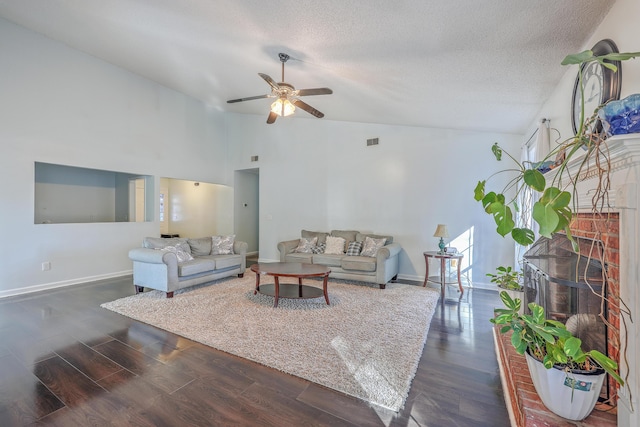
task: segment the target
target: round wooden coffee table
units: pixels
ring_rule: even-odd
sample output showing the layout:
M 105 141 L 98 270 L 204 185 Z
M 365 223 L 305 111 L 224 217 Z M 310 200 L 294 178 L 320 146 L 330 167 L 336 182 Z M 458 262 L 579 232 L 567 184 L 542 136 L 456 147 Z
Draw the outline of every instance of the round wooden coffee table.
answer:
M 253 264 L 250 268 L 256 275 L 256 284 L 254 295 L 258 292 L 267 295 L 274 296 L 274 307 L 277 307 L 279 298 L 293 298 L 297 299 L 316 298 L 323 295 L 328 306 L 330 304 L 327 289 L 328 277 L 331 271 L 328 267 L 322 265 L 301 263 L 287 263 L 277 262 L 275 263 L 263 263 Z M 323 277 L 323 288 L 308 286 L 302 284 L 302 278 Z M 279 284 L 279 277 L 293 277 L 298 278 L 298 284 Z M 274 276 L 274 284 L 270 284 L 260 285 L 260 275 Z

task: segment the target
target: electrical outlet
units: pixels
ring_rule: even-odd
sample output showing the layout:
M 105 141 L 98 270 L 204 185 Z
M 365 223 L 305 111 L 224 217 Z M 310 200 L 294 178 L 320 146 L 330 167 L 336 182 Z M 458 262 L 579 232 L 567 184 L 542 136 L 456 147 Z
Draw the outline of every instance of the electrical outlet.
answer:
M 43 262 L 41 266 L 42 270 L 43 271 L 47 271 L 51 270 L 51 262 L 47 261 L 45 262 Z

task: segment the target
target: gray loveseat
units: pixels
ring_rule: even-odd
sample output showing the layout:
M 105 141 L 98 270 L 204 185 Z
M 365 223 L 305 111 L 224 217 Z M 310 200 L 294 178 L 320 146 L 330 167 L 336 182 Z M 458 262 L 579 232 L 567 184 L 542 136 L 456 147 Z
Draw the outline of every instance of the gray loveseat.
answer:
M 330 233 L 326 232 L 317 232 L 302 230 L 301 237 L 307 239 L 317 238 L 318 247 L 324 244 L 328 236 L 342 237 L 346 241 L 344 254 L 331 254 L 321 253 L 322 249 L 314 251 L 319 253 L 306 253 L 294 252 L 299 245 L 300 239 L 285 241 L 278 243 L 278 248 L 281 262 L 296 262 L 328 265 L 331 269 L 330 277 L 344 279 L 374 283 L 378 284 L 381 289 L 385 289 L 387 283 L 397 278 L 399 267 L 399 254 L 402 247 L 397 243 L 393 243 L 393 237 L 376 235 L 349 230 L 334 230 Z M 350 241 L 364 242 L 366 237 L 378 239 L 386 238 L 385 245 L 378 249 L 374 256 L 347 255 L 346 250 Z
M 212 237 L 205 237 L 196 239 L 178 238 L 164 238 L 146 237 L 141 248 L 136 248 L 129 251 L 129 257 L 133 262 L 133 282 L 137 294 L 145 287 L 166 292 L 167 298 L 171 298 L 176 290 L 212 281 L 218 279 L 234 275 L 242 277 L 246 269 L 246 261 L 247 243 L 239 241 L 233 242 L 233 254 L 220 254 L 212 255 Z M 179 254 L 182 258 L 187 251 L 192 259 L 179 261 Z M 183 248 L 182 252 L 176 253 L 166 249 L 167 247 L 176 248 Z

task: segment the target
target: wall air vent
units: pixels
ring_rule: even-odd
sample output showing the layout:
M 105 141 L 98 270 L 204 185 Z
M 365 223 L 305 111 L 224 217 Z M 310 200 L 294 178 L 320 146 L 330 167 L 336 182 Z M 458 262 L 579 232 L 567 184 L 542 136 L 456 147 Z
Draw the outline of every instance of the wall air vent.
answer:
M 256 154 L 255 156 L 251 156 L 251 162 L 257 162 L 259 158 Z
M 379 138 L 373 138 L 371 139 L 367 139 L 367 146 L 379 145 Z

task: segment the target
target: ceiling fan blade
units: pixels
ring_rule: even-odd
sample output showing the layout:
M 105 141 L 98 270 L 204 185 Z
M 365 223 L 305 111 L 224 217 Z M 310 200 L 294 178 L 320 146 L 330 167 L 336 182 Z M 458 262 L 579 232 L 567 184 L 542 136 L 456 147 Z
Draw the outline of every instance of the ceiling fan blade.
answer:
M 263 95 L 248 97 L 230 100 L 227 101 L 227 103 L 234 103 L 252 100 L 273 97 L 273 95 L 269 94 L 265 94 L 267 95 Z
M 278 115 L 276 113 L 272 112 L 270 112 L 266 122 L 268 124 L 272 124 L 275 122 Z
M 334 92 L 329 88 L 313 88 L 311 89 L 301 89 L 297 91 L 297 96 L 301 96 L 320 95 L 331 94 Z
M 269 76 L 265 74 L 261 73 L 258 73 L 260 77 L 264 79 L 272 88 L 273 89 L 277 91 L 279 88 L 278 84 Z
M 291 101 L 291 103 L 307 112 L 312 115 L 318 118 L 323 118 L 324 114 L 321 112 L 302 101 L 298 99 L 296 99 Z

